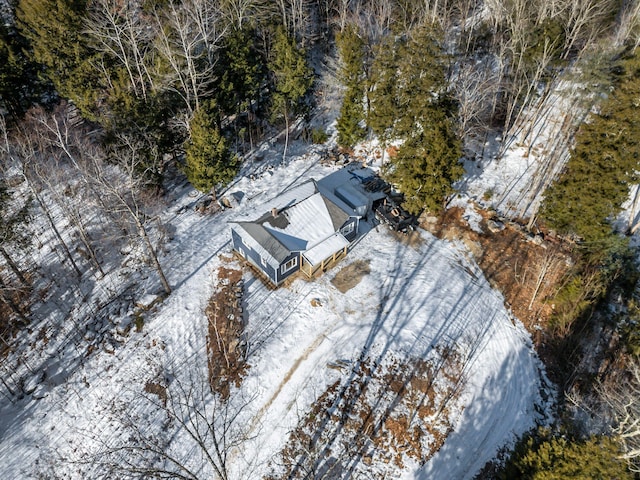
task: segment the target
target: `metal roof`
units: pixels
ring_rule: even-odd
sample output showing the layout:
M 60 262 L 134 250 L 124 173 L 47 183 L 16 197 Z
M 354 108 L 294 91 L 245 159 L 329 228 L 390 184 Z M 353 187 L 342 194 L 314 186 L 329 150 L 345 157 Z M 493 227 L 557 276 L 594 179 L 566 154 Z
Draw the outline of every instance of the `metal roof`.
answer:
M 244 230 L 247 235 L 241 235 L 250 247 L 260 254 L 262 258 L 275 268 L 294 252 L 307 250 L 324 241 L 335 233 L 348 219 L 350 215 L 320 193 L 316 193 L 295 204 L 291 204 L 292 199 L 300 198 L 300 190 L 284 199 L 284 203 L 281 199 L 266 205 L 289 205 L 281 210 L 273 207 L 277 212 L 276 216 L 271 212 L 267 212 L 255 221 L 238 221 L 234 223 Z
M 330 257 L 335 253 L 338 252 L 351 243 L 340 233 L 337 232 L 332 235 L 303 253 L 303 255 L 308 262 L 313 266 L 320 264 L 324 260 Z

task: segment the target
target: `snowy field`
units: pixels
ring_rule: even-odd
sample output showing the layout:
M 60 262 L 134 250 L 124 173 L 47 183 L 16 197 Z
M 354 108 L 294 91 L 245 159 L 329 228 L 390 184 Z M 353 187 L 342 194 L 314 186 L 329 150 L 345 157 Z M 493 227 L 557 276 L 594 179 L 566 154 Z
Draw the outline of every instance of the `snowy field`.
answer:
M 240 388 L 233 392 L 230 401 L 237 407 L 236 430 L 242 432 L 242 441 L 228 450 L 229 479 L 257 479 L 278 470 L 273 464 L 296 425 L 330 384 L 344 378 L 363 357 L 382 364 L 389 359 L 436 358 L 443 347 L 455 348 L 462 360 L 461 390 L 448 410 L 454 426 L 441 449 L 423 467 L 409 460 L 396 476 L 409 479 L 469 479 L 504 446 L 545 418 L 549 399 L 541 363 L 524 328 L 504 307 L 502 296 L 492 289 L 461 246 L 441 241 L 422 231 L 420 241 L 407 245 L 380 227 L 371 229 L 352 249 L 345 260 L 314 282 L 297 279 L 291 285 L 272 292 L 245 270 L 244 302 L 249 370 Z M 129 440 L 130 436 L 122 421 L 123 413 L 144 433 L 157 434 L 167 428 L 161 416 L 149 411 L 143 393 L 146 385 L 169 372 L 174 383 L 206 382 L 206 319 L 204 310 L 213 289 L 214 274 L 230 251 L 230 220 L 266 202 L 288 187 L 330 173 L 333 169 L 320 165 L 318 147 L 299 146 L 286 165 L 269 165 L 266 160 L 253 162 L 230 188 L 240 200 L 238 207 L 205 217 L 193 211 L 194 198 L 187 187 L 177 192 L 167 220 L 172 236 L 161 259 L 174 293 L 146 314 L 141 333 L 133 330 L 113 352 L 98 350 L 73 361 L 74 349 L 62 350 L 54 368 L 50 363 L 35 392 L 14 404 L 4 401 L 0 406 L 0 479 L 36 478 L 40 475 L 66 479 L 114 478 L 107 466 L 85 461 Z M 211 478 L 211 470 L 186 434 L 176 428 L 166 450 L 183 459 L 202 478 Z M 370 270 L 354 288 L 342 294 L 330 281 L 341 268 L 358 260 L 369 262 Z M 157 292 L 157 280 L 151 272 L 140 288 Z M 266 159 L 275 157 L 278 146 L 265 146 L 262 153 Z M 344 368 L 329 368 L 338 361 Z

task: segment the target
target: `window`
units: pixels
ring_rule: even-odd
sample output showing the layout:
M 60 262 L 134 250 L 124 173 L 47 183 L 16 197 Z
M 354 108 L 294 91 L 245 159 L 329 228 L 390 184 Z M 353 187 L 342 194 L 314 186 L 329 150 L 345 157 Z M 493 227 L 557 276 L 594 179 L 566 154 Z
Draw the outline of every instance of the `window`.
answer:
M 354 230 L 355 224 L 356 223 L 352 222 L 348 224 L 341 229 L 341 233 L 344 235 L 347 235 L 353 232 Z
M 297 266 L 298 261 L 298 257 L 294 257 L 288 261 L 284 264 L 282 265 L 281 269 L 281 273 L 284 274 L 288 272 Z
M 264 257 L 260 256 L 260 259 L 262 266 L 266 267 L 267 265 L 267 263 Z

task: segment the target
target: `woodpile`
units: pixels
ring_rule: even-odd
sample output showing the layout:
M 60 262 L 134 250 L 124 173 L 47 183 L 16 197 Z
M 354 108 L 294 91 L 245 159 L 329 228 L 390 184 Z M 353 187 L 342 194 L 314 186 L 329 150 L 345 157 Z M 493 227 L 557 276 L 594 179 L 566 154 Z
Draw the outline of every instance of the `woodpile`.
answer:
M 244 324 L 242 303 L 244 288 L 241 271 L 224 267 L 220 267 L 218 271 L 218 285 L 211 298 L 205 312 L 208 318 L 207 348 L 208 352 L 209 382 L 212 391 L 219 394 L 223 399 L 227 399 L 232 385 L 239 386 L 247 368 L 246 359 L 246 342 L 244 338 Z

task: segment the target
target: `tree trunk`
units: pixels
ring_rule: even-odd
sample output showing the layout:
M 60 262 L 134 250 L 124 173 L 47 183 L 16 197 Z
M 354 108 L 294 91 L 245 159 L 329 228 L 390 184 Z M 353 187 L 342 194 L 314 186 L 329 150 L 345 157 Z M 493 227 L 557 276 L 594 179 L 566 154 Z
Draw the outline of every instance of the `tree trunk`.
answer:
M 29 283 L 13 260 L 6 251 L 4 247 L 0 247 L 0 252 L 9 266 L 10 268 L 20 281 L 25 287 L 29 287 L 30 285 Z
M 64 241 L 59 231 L 56 226 L 54 221 L 48 209 L 48 208 L 38 194 L 32 188 L 32 193 L 33 193 L 38 203 L 41 207 L 47 218 L 52 228 L 62 247 L 70 261 L 78 277 L 82 277 L 82 273 L 74 260 L 68 247 Z
M 104 277 L 105 274 L 101 266 L 96 254 L 95 250 L 92 245 L 91 240 L 87 231 L 78 212 L 74 212 L 74 214 L 70 216 L 72 221 L 75 225 L 79 233 L 82 242 L 86 249 L 91 261 L 100 274 L 100 278 Z
M 26 326 L 30 323 L 28 319 L 10 295 L 6 295 L 7 286 L 2 278 L 0 278 L 0 300 L 7 305 L 10 309 Z
M 0 376 L 0 381 L 8 391 L 10 395 L 11 396 L 7 396 L 7 397 L 13 404 L 15 401 L 12 397 L 16 395 L 16 393 L 7 383 L 1 375 Z
M 285 114 L 284 116 L 285 120 L 285 142 L 283 154 L 283 163 L 285 163 L 286 159 L 286 155 L 288 146 L 289 138 L 289 122 L 288 118 L 287 101 L 285 100 L 284 104 L 285 104 L 284 108 Z
M 636 186 L 631 208 L 629 215 L 628 225 L 627 229 L 632 236 L 640 225 L 640 224 L 636 223 L 635 224 L 637 211 L 638 201 L 640 198 L 640 186 Z
M 158 259 L 154 248 L 148 236 L 145 228 L 138 218 L 135 219 L 140 237 L 142 238 L 148 251 L 151 260 L 154 266 L 160 277 L 161 282 L 164 289 L 167 295 L 171 294 L 172 290 L 165 276 L 160 263 Z

